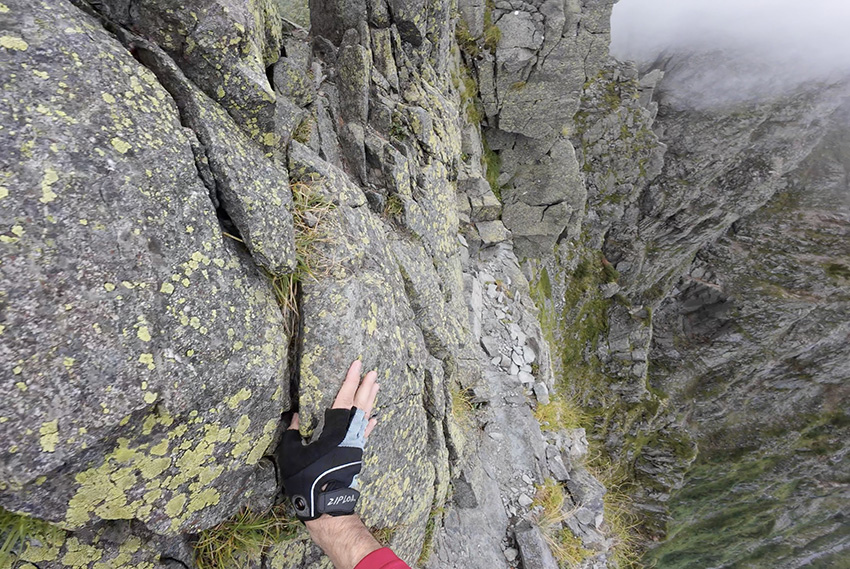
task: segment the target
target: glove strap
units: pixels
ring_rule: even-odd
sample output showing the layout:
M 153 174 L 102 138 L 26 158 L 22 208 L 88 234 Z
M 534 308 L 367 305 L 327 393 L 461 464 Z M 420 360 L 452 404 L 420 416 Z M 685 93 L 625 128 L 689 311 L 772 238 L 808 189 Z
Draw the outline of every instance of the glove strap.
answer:
M 318 514 L 326 513 L 332 516 L 350 515 L 353 514 L 360 494 L 358 491 L 350 488 L 339 488 L 341 489 L 323 492 L 318 495 L 316 505 Z

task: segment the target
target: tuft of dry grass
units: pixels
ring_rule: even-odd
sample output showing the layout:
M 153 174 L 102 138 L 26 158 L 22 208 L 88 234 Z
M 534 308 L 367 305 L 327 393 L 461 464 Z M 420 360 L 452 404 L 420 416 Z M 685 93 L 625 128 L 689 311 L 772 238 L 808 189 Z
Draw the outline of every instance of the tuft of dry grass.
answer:
M 587 467 L 589 472 L 604 485 L 607 491 L 603 498 L 604 510 L 604 524 L 603 529 L 608 537 L 613 539 L 612 553 L 617 566 L 622 568 L 641 567 L 641 549 L 639 525 L 639 518 L 635 511 L 633 501 L 628 491 L 629 479 L 628 475 L 619 467 L 600 455 L 589 461 Z
M 587 417 L 579 405 L 575 401 L 560 394 L 556 393 L 550 396 L 550 403 L 543 405 L 538 405 L 534 411 L 534 415 L 543 430 L 552 431 L 563 429 L 573 429 L 581 427 L 586 421 Z
M 279 505 L 266 514 L 260 514 L 244 509 L 229 519 L 213 527 L 202 532 L 194 545 L 196 566 L 200 569 L 240 569 L 252 566 L 260 559 L 264 550 L 275 543 L 295 538 L 301 527 L 300 523 L 295 519 L 287 516 L 283 506 Z
M 561 567 L 575 567 L 594 553 L 583 547 L 582 542 L 569 529 L 564 527 L 564 521 L 572 515 L 573 510 L 564 508 L 567 504 L 565 491 L 562 485 L 552 478 L 547 478 L 543 485 L 539 486 L 532 504 L 532 508 L 539 508 L 533 519 L 540 529 L 553 555 Z
M 281 307 L 291 312 L 297 312 L 296 296 L 299 284 L 308 279 L 314 279 L 329 274 L 333 266 L 333 262 L 323 250 L 322 245 L 332 242 L 333 228 L 332 213 L 336 206 L 320 192 L 322 180 L 313 180 L 308 182 L 296 181 L 291 184 L 293 207 L 294 240 L 296 261 L 296 267 L 292 273 L 272 276 L 272 284 L 277 300 Z
M 387 217 L 394 218 L 400 217 L 404 212 L 404 203 L 398 194 L 393 193 L 388 196 L 385 204 L 384 213 Z
M 571 512 L 564 512 L 564 506 L 566 501 L 566 497 L 563 486 L 558 482 L 552 478 L 546 478 L 543 484 L 538 487 L 532 503 L 532 509 L 540 507 L 540 510 L 535 516 L 534 520 L 543 531 L 547 533 L 546 529 L 554 528 L 561 525 L 569 516 Z
M 389 546 L 391 541 L 398 529 L 397 527 L 386 527 L 382 528 L 373 528 L 369 531 L 372 535 L 382 546 L 387 547 Z
M 474 407 L 471 400 L 471 395 L 469 390 L 463 389 L 459 386 L 454 386 L 450 389 L 451 405 L 451 412 L 452 416 L 458 425 L 465 429 L 471 429 L 474 423 L 473 419 Z

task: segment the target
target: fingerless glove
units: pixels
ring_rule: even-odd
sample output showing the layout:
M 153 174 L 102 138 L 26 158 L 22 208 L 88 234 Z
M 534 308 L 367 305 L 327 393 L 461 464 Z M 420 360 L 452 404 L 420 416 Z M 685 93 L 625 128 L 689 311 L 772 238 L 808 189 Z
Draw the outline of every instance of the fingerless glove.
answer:
M 349 409 L 326 409 L 324 429 L 318 439 L 306 446 L 297 428 L 285 431 L 273 455 L 278 473 L 278 479 L 282 482 L 285 494 L 291 499 L 298 518 L 303 521 L 313 520 L 326 513 L 335 516 L 353 514 L 359 495 L 356 478 L 361 469 L 366 427 L 368 422 L 362 410 L 353 407 Z

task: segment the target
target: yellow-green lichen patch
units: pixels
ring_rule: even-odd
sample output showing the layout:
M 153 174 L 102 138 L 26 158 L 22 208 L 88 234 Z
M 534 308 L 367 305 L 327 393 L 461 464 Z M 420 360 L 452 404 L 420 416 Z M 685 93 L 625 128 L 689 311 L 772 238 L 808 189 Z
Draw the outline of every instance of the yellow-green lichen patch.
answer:
M 186 495 L 182 494 L 177 494 L 166 504 L 165 511 L 168 516 L 172 518 L 177 518 L 182 512 L 187 501 Z
M 242 402 L 247 400 L 251 397 L 252 391 L 247 388 L 242 388 L 241 390 L 227 400 L 227 405 L 230 409 L 234 409 Z
M 28 44 L 22 38 L 6 35 L 2 35 L 4 36 L 0 36 L 0 47 L 6 48 L 11 50 L 22 51 L 26 51 L 28 48 Z
M 103 555 L 103 551 L 95 547 L 81 542 L 75 537 L 70 537 L 65 544 L 66 553 L 61 560 L 63 564 L 69 567 L 78 568 L 89 567 L 90 564 L 99 561 Z
M 41 435 L 40 440 L 40 445 L 43 452 L 48 452 L 50 453 L 55 452 L 56 446 L 59 440 L 58 427 L 58 419 L 49 422 L 43 423 L 39 431 Z
M 57 173 L 53 168 L 47 167 L 41 182 L 42 196 L 39 201 L 45 204 L 50 203 L 55 200 L 58 196 L 52 189 L 52 185 L 56 183 L 59 178 Z
M 132 148 L 131 145 L 119 137 L 113 137 L 110 141 L 110 143 L 119 153 L 124 154 L 130 149 Z
M 153 354 L 149 353 L 143 353 L 138 357 L 138 362 L 146 365 L 150 371 L 156 368 L 154 361 Z
M 148 326 L 140 326 L 137 331 L 137 337 L 141 340 L 148 343 L 151 339 L 151 337 Z

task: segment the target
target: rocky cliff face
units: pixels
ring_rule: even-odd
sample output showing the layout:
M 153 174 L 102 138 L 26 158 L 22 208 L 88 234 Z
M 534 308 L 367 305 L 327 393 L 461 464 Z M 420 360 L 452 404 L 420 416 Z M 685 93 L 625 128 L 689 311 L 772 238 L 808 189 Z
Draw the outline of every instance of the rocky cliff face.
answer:
M 546 266 L 557 271 L 574 270 L 567 278 L 566 296 L 577 291 L 580 308 L 562 308 L 561 333 L 565 368 L 583 379 L 574 389 L 596 411 L 596 435 L 609 454 L 625 465 L 636 484 L 632 491 L 646 534 L 658 540 L 670 530 L 672 538 L 650 557 L 661 566 L 798 566 L 817 559 L 838 559 L 847 546 L 841 523 L 846 500 L 841 473 L 845 450 L 839 442 L 847 417 L 833 405 L 846 399 L 846 281 L 840 276 L 845 259 L 847 189 L 840 140 L 846 130 L 846 82 L 811 85 L 749 101 L 688 97 L 688 89 L 699 75 L 735 76 L 714 53 L 711 57 L 679 55 L 660 60 L 642 79 L 622 70 L 602 77 L 607 86 L 578 117 L 589 126 L 581 135 L 589 193 L 585 243 Z M 575 290 L 575 261 L 601 232 L 602 261 L 611 282 L 598 289 Z M 642 117 L 611 120 L 637 104 L 647 108 Z M 585 342 L 584 352 L 568 349 L 570 339 Z M 821 501 L 823 506 L 810 510 L 798 504 Z M 834 204 L 828 216 L 819 209 L 825 203 Z M 652 88 L 658 108 L 645 97 Z M 673 518 L 666 523 L 668 504 L 673 504 Z M 600 298 L 611 297 L 610 305 L 597 305 Z
M 476 163 L 483 153 L 479 125 L 459 118 L 458 77 L 468 72 L 458 60 L 448 3 L 314 3 L 310 34 L 287 20 L 276 1 L 247 2 L 14 2 L 1 6 L 4 93 L 2 171 L 3 406 L 0 421 L 3 459 L 0 500 L 5 520 L 45 520 L 2 563 L 45 567 L 194 565 L 188 542 L 246 506 L 263 513 L 276 497 L 274 470 L 264 456 L 279 431 L 282 411 L 299 407 L 305 436 L 321 427 L 321 409 L 330 403 L 347 363 L 358 356 L 381 373 L 380 428 L 372 437 L 363 478 L 362 516 L 411 564 L 428 557 L 452 485 L 456 502 L 471 512 L 485 499 L 503 510 L 480 539 L 500 567 L 518 556 L 502 551 L 515 540 L 506 511 L 527 515 L 535 489 L 556 469 L 561 481 L 574 476 L 574 499 L 587 495 L 581 528 L 601 525 L 600 486 L 580 468 L 581 436 L 556 435 L 548 446 L 529 407 L 553 385 L 549 354 L 495 198 Z M 306 567 L 323 563 L 303 533 L 242 560 L 259 566 Z M 483 439 L 494 455 L 513 450 L 515 461 L 487 483 L 475 458 Z M 463 419 L 471 388 L 477 405 L 493 409 L 494 419 Z M 524 555 L 543 540 L 534 529 Z M 601 534 L 595 547 L 604 563 L 606 545 Z M 440 548 L 452 548 L 452 539 L 439 537 Z M 508 439 L 497 435 L 515 424 Z M 477 430 L 490 424 L 489 438 Z
M 672 539 L 652 554 L 662 565 L 757 563 L 782 567 L 843 554 L 846 456 L 847 225 L 844 85 L 819 85 L 767 101 L 695 108 L 684 90 L 707 61 L 695 56 L 664 59 L 649 74 L 608 59 L 610 2 L 459 2 L 457 15 L 448 1 L 314 0 L 307 31 L 304 10 L 271 0 L 136 0 L 9 2 L 0 5 L 0 127 L 0 364 L 0 517 L 13 523 L 40 519 L 0 567 L 196 566 L 191 543 L 247 507 L 261 515 L 275 504 L 278 484 L 266 454 L 280 432 L 282 412 L 298 407 L 306 437 L 317 431 L 349 362 L 357 357 L 380 372 L 379 427 L 368 444 L 360 507 L 364 521 L 412 565 L 497 567 L 614 566 L 624 557 L 606 492 L 585 463 L 589 444 L 612 465 L 619 494 L 630 494 L 644 537 Z M 279 568 L 328 566 L 301 530 L 237 556 L 240 566 Z M 727 541 L 721 549 L 704 530 L 727 525 Z M 749 516 L 739 524 L 727 524 L 744 503 Z M 584 408 L 575 421 L 564 418 L 570 406 Z
M 652 554 L 661 566 L 721 565 L 735 562 L 751 567 L 839 566 L 846 557 L 847 455 L 847 360 L 848 260 L 847 103 L 826 123 L 831 125 L 809 155 L 783 179 L 781 188 L 761 210 L 737 222 L 723 238 L 699 251 L 690 269 L 657 311 L 653 353 L 657 355 L 650 383 L 670 395 L 700 442 L 700 458 L 686 479 L 682 493 L 672 501 L 671 539 Z

